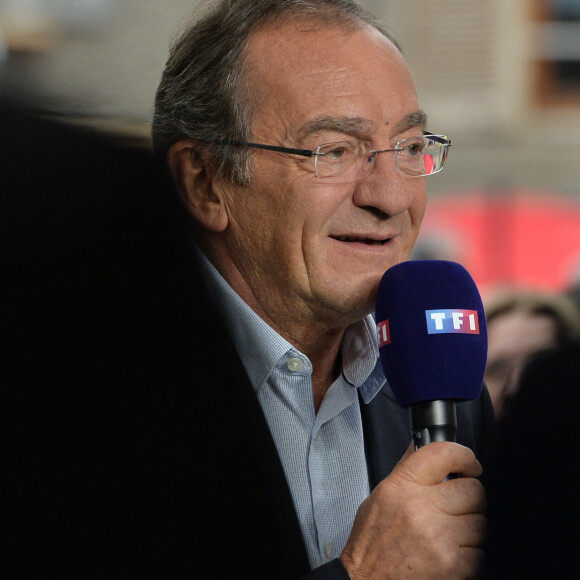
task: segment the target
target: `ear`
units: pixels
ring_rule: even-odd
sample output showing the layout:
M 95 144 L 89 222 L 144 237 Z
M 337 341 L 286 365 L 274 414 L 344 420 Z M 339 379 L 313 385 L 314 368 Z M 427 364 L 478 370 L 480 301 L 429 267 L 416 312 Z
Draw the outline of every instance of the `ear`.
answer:
M 223 188 L 218 186 L 214 183 L 212 171 L 202 151 L 194 142 L 187 140 L 180 140 L 172 145 L 168 152 L 167 159 L 172 179 L 188 210 L 200 225 L 213 232 L 220 232 L 226 229 L 228 222 L 228 216 L 223 196 Z

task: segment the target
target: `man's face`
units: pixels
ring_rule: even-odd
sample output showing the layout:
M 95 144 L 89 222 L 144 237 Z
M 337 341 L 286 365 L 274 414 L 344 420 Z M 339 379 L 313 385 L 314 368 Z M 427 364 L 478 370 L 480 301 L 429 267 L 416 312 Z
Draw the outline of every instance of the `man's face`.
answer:
M 407 259 L 417 236 L 426 205 L 425 179 L 405 176 L 397 169 L 393 152 L 379 154 L 372 173 L 361 182 L 331 185 L 313 173 L 312 159 L 255 149 L 254 176 L 250 188 L 226 187 L 229 222 L 219 260 L 220 269 L 239 294 L 277 330 L 287 325 L 322 323 L 330 328 L 349 324 L 373 310 L 377 286 L 384 272 L 392 265 Z M 252 142 L 315 150 L 319 145 L 352 137 L 371 142 L 378 149 L 393 148 L 401 138 L 422 135 L 423 125 L 417 122 L 419 108 L 413 79 L 397 48 L 374 29 L 364 28 L 349 35 L 338 29 L 313 28 L 311 24 L 262 29 L 249 43 L 247 73 L 254 109 Z

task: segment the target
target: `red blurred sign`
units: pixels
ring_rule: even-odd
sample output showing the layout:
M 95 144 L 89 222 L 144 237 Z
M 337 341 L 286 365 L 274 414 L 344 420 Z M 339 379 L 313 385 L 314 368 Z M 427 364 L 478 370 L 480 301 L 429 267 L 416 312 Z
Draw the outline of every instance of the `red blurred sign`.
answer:
M 426 214 L 416 248 L 416 257 L 432 257 L 457 261 L 469 270 L 480 290 L 500 285 L 525 286 L 558 291 L 567 289 L 580 274 L 580 199 L 549 192 L 534 192 L 519 190 L 475 191 L 435 196 L 429 201 Z

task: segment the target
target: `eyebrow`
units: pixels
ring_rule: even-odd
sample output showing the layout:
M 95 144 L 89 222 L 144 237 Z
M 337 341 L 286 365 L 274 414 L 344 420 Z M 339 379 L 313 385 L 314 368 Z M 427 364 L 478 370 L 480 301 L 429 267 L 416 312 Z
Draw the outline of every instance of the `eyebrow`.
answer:
M 427 125 L 427 115 L 422 109 L 418 109 L 406 115 L 394 125 L 395 134 L 393 134 L 398 135 L 410 129 L 418 127 L 425 129 Z
M 377 125 L 371 121 L 362 117 L 350 117 L 344 116 L 338 117 L 328 116 L 324 116 L 312 120 L 305 124 L 301 129 L 299 135 L 303 139 L 321 130 L 334 131 L 350 135 L 355 135 L 363 133 L 370 133 Z M 427 115 L 423 110 L 419 109 L 407 114 L 394 125 L 394 135 L 398 135 L 410 129 L 418 127 L 425 129 L 427 125 Z
M 347 134 L 354 135 L 370 131 L 374 124 L 368 120 L 361 117 L 348 117 L 344 116 L 340 117 L 324 116 L 310 121 L 303 126 L 300 131 L 300 137 L 304 138 L 321 130 L 334 131 Z

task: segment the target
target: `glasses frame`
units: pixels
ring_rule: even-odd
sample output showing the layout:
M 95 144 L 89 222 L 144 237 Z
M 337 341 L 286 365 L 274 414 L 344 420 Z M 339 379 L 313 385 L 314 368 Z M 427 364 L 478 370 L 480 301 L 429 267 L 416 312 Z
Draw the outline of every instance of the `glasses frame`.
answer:
M 324 145 L 321 145 L 315 150 L 292 148 L 251 142 L 229 141 L 228 144 L 234 146 L 247 147 L 288 154 L 297 155 L 310 158 L 326 155 L 325 154 L 318 151 Z M 374 156 L 373 163 L 369 171 L 362 179 L 368 176 L 372 172 L 377 154 L 387 152 L 395 152 L 395 159 L 399 168 L 396 153 L 406 149 L 399 147 L 399 144 L 410 138 L 401 139 L 394 148 L 382 149 L 371 149 L 370 153 Z M 443 135 L 424 132 L 422 136 L 431 138 L 445 147 L 445 151 L 444 160 L 447 156 L 448 148 L 452 145 L 452 141 Z M 425 177 L 436 174 L 444 168 L 445 160 L 442 165 L 439 169 L 428 174 L 420 175 L 413 175 L 406 173 L 399 169 L 401 172 L 410 177 Z M 317 168 L 315 163 L 316 178 L 325 179 L 318 176 Z

